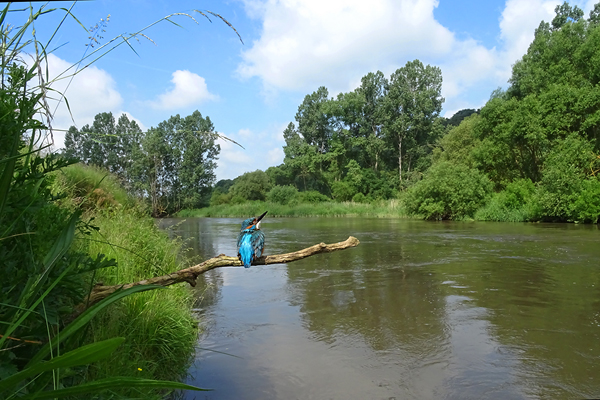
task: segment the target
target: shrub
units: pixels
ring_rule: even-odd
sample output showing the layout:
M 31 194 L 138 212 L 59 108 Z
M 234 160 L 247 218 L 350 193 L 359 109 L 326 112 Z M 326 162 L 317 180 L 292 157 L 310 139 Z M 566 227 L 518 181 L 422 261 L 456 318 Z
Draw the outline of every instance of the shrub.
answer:
M 236 196 L 246 200 L 259 200 L 264 201 L 266 194 L 271 188 L 271 184 L 268 175 L 263 171 L 257 170 L 253 172 L 246 173 L 234 180 L 235 182 L 228 192 L 235 198 Z
M 231 195 L 227 193 L 223 193 L 219 188 L 215 188 L 215 189 L 212 194 L 210 201 L 210 206 L 214 206 L 222 204 L 229 204 L 231 201 L 232 196 Z
M 355 193 L 352 188 L 347 182 L 341 181 L 336 181 L 331 184 L 332 190 L 332 197 L 337 201 L 348 201 L 352 199 L 352 197 Z
M 586 174 L 591 163 L 595 160 L 592 144 L 574 134 L 561 141 L 557 145 L 549 154 L 546 160 L 539 187 L 537 198 L 541 208 L 542 215 L 548 220 L 570 221 L 579 220 L 579 212 L 584 212 L 581 203 L 577 212 L 574 207 L 584 189 L 594 191 L 593 184 L 584 183 L 587 179 Z
M 312 203 L 326 202 L 330 200 L 330 198 L 314 190 L 309 190 L 311 191 L 299 192 L 298 195 L 299 202 Z
M 352 201 L 356 203 L 364 203 L 366 202 L 366 198 L 362 193 L 358 193 L 353 196 Z
M 582 190 L 579 195 L 573 206 L 572 217 L 575 222 L 585 222 L 598 223 L 600 219 L 600 180 L 593 178 L 595 179 L 589 179 L 582 182 Z
M 532 181 L 528 179 L 521 179 L 516 181 L 509 183 L 503 191 L 494 194 L 490 202 L 476 212 L 475 219 L 486 221 L 496 221 L 519 222 L 530 221 L 538 219 L 539 210 L 534 198 L 536 188 Z
M 492 184 L 486 176 L 479 171 L 463 165 L 454 165 L 448 162 L 441 162 L 432 166 L 426 173 L 423 180 L 418 182 L 408 190 L 404 200 L 408 213 L 421 215 L 427 219 L 458 219 L 472 216 L 479 207 L 485 203 L 492 190 Z
M 267 201 L 284 205 L 288 204 L 292 200 L 297 197 L 298 191 L 295 186 L 288 185 L 284 186 L 278 185 L 272 188 L 267 194 L 266 197 Z

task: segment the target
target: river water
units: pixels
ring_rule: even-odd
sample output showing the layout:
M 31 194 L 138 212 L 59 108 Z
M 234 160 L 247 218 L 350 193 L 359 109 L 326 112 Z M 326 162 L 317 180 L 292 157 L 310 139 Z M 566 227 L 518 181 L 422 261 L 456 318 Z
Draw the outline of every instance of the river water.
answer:
M 351 235 L 362 241 L 357 248 L 315 256 L 288 264 L 216 269 L 202 276 L 195 291 L 204 329 L 186 382 L 215 391 L 185 393 L 185 399 L 568 399 L 600 398 L 600 231 L 598 227 L 567 224 L 538 224 L 431 222 L 396 219 L 334 218 L 266 218 L 261 227 L 266 236 L 265 254 L 287 253 L 321 242 L 341 242 Z M 202 260 L 219 254 L 236 255 L 236 237 L 242 219 L 163 219 L 162 227 L 177 224 L 172 231 L 188 239 L 188 248 Z

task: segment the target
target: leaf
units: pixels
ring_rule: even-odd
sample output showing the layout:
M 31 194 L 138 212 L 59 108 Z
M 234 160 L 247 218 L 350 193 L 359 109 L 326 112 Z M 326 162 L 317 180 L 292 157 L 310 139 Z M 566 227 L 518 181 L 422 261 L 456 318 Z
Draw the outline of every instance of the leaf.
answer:
M 57 346 L 91 321 L 94 316 L 103 309 L 108 306 L 124 297 L 128 296 L 134 293 L 156 289 L 165 288 L 161 286 L 151 285 L 139 285 L 123 290 L 117 291 L 112 294 L 93 306 L 89 308 L 62 330 L 55 340 L 44 345 L 34 357 L 30 361 L 27 366 L 29 366 L 42 360 L 51 353 L 49 351 Z
M 70 396 L 75 396 L 90 393 L 96 393 L 102 390 L 117 388 L 129 388 L 133 387 L 158 388 L 203 391 L 209 391 L 213 389 L 204 389 L 178 382 L 168 381 L 162 381 L 139 378 L 117 377 L 119 378 L 108 378 L 68 388 L 45 392 L 36 393 L 28 396 L 20 397 L 21 400 L 48 399 Z
M 0 391 L 6 390 L 16 386 L 23 381 L 44 372 L 51 371 L 60 368 L 65 368 L 89 364 L 95 362 L 108 356 L 126 339 L 123 338 L 114 338 L 83 346 L 57 357 L 47 362 L 37 362 L 25 369 L 7 378 L 0 381 Z

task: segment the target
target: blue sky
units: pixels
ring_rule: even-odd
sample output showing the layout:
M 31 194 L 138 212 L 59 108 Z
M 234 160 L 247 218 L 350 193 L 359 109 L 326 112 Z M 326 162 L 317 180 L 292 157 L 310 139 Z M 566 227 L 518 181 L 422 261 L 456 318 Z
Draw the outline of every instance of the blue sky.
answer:
M 283 159 L 283 129 L 292 121 L 303 98 L 321 86 L 327 87 L 331 96 L 356 89 L 364 74 L 380 70 L 387 76 L 413 59 L 442 68 L 444 105 L 442 115 L 450 116 L 462 108 L 480 108 L 498 86 L 506 87 L 512 66 L 526 51 L 541 20 L 551 21 L 559 1 L 541 0 L 372 0 L 244 0 L 222 1 L 97 0 L 77 2 L 72 11 L 87 29 L 111 14 L 100 44 L 123 33 L 134 32 L 172 13 L 185 13 L 195 16 L 197 23 L 183 15 L 172 17 L 181 27 L 164 21 L 143 32 L 153 41 L 142 38 L 132 43 L 135 53 L 124 44 L 75 76 L 66 92 L 75 123 L 62 105 L 56 112 L 53 127 L 65 129 L 74 124 L 79 127 L 92 122 L 97 113 L 110 111 L 117 115 L 125 112 L 147 129 L 176 114 L 185 116 L 197 109 L 212 120 L 217 131 L 243 145 L 245 150 L 223 141 L 216 172 L 218 179 L 231 179 L 245 172 L 280 164 Z M 81 58 L 86 51 L 89 33 L 72 19 L 67 19 L 49 48 L 60 46 L 49 58 L 49 72 L 54 76 Z M 58 23 L 58 12 L 40 19 L 36 26 L 38 38 L 47 40 Z M 211 10 L 221 15 L 236 28 L 243 40 L 243 45 L 233 30 L 213 16 L 212 23 L 192 10 Z M 570 1 L 588 12 L 597 0 Z M 64 134 L 55 132 L 55 146 L 61 148 Z M 14 13 L 9 19 L 18 26 L 24 15 Z M 48 7 L 69 7 L 72 2 L 51 2 Z M 57 90 L 65 90 L 65 80 L 56 84 Z

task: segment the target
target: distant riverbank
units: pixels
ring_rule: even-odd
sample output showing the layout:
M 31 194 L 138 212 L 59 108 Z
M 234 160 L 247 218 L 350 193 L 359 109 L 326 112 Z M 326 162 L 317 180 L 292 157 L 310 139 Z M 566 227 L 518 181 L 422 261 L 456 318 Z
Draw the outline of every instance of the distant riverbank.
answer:
M 197 209 L 188 209 L 180 211 L 177 215 L 179 217 L 242 217 L 256 215 L 268 211 L 270 217 L 296 217 L 329 216 L 361 216 L 384 217 L 398 217 L 407 218 L 409 217 L 399 200 L 394 199 L 370 203 L 340 202 L 327 202 L 290 204 L 284 205 L 276 203 L 259 201 L 255 201 L 238 204 L 224 204 Z

